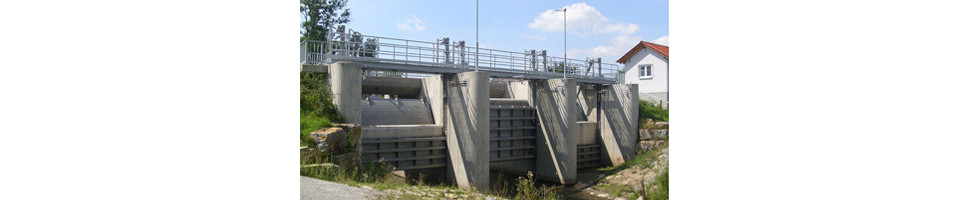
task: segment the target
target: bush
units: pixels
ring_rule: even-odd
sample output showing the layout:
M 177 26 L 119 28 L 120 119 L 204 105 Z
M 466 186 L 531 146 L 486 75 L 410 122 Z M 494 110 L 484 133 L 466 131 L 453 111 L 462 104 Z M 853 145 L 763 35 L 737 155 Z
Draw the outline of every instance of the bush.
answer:
M 332 96 L 326 81 L 327 73 L 313 72 L 301 72 L 300 85 L 300 104 L 301 112 L 305 112 L 318 115 L 333 121 L 342 121 L 341 117 L 336 112 L 335 106 L 332 102 Z
M 308 137 L 308 133 L 317 130 L 328 127 L 333 123 L 342 121 L 342 117 L 338 115 L 332 102 L 332 96 L 326 81 L 327 74 L 318 72 L 301 72 L 300 83 L 300 130 L 301 146 L 316 146 L 315 142 Z
M 662 108 L 662 106 L 658 104 L 654 104 L 641 100 L 639 102 L 639 117 L 642 121 L 642 119 L 652 119 L 655 121 L 668 121 L 669 114 L 669 110 Z
M 564 199 L 555 191 L 545 186 L 537 186 L 532 172 L 528 172 L 527 177 L 518 177 L 518 182 L 516 186 L 516 193 L 513 199 L 518 200 L 536 200 L 540 199 L 545 200 Z

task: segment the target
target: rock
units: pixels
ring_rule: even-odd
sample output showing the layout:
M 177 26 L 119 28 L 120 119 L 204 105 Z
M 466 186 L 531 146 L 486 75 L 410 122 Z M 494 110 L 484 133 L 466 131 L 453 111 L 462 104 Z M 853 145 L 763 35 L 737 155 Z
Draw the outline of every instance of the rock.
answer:
M 346 135 L 346 131 L 340 128 L 333 127 L 317 130 L 309 133 L 309 137 L 316 141 L 318 144 L 318 149 L 333 152 L 336 150 L 347 146 Z
M 652 139 L 657 139 L 661 140 L 666 138 L 668 133 L 668 129 L 651 129 L 649 130 L 651 138 Z
M 605 198 L 609 196 L 610 195 L 603 193 L 601 193 L 596 196 L 598 197 Z
M 646 198 L 644 196 L 640 196 L 636 199 L 639 200 L 643 200 Z
M 648 140 L 652 138 L 651 133 L 649 129 L 640 129 L 638 130 L 639 134 L 640 140 Z
M 338 165 L 331 163 L 318 163 L 316 164 L 310 164 L 301 166 L 304 168 L 313 167 L 331 168 L 339 168 L 339 165 Z
M 637 146 L 637 151 L 643 153 L 641 152 L 646 152 L 650 150 L 651 148 L 651 143 L 648 141 L 640 141 Z
M 361 127 L 359 124 L 347 123 L 343 123 L 341 124 L 333 124 L 333 126 L 338 127 L 340 127 L 347 131 L 348 131 L 346 138 L 347 142 L 351 144 L 357 144 L 361 134 Z
M 368 186 L 364 185 L 365 186 L 361 186 L 361 188 L 371 190 L 372 190 L 374 189 Z
M 627 200 L 627 199 L 622 197 L 618 197 L 613 200 Z

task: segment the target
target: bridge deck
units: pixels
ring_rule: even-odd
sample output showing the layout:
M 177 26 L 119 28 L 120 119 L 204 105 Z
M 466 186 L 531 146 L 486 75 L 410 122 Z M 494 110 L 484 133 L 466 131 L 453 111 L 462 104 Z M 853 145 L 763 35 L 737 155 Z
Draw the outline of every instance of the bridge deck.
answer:
M 523 53 L 465 46 L 463 41 L 450 42 L 447 37 L 435 42 L 428 42 L 364 35 L 357 33 L 341 33 L 333 31 L 325 41 L 308 40 L 301 42 L 301 62 L 305 69 L 320 69 L 327 65 L 341 61 L 350 61 L 363 63 L 366 69 L 433 74 L 440 73 L 457 73 L 477 70 L 486 71 L 493 77 L 528 79 L 550 79 L 567 77 L 585 83 L 609 84 L 617 82 L 618 65 L 602 63 L 600 58 L 582 60 L 561 58 L 546 55 L 545 51 L 528 50 Z

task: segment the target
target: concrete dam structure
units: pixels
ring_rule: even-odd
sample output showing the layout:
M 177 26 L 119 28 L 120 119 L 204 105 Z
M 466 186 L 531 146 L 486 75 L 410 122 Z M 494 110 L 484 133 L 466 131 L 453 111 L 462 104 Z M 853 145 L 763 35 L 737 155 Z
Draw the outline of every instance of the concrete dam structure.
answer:
M 572 62 L 566 58 L 558 65 L 549 58 L 529 54 L 511 55 L 506 67 L 470 67 L 470 63 L 497 61 L 471 60 L 465 47 L 445 42 L 443 46 L 460 48 L 417 47 L 387 43 L 390 39 L 378 37 L 371 50 L 358 49 L 369 46 L 363 42 L 355 48 L 349 41 L 370 41 L 367 36 L 349 34 L 346 38 L 362 37 L 353 40 L 318 41 L 321 51 L 308 40 L 301 44 L 301 70 L 327 72 L 336 110 L 348 122 L 362 125 L 358 149 L 361 161 L 380 161 L 405 171 L 433 171 L 442 174 L 462 188 L 483 191 L 489 189 L 489 173 L 500 172 L 523 175 L 531 171 L 538 179 L 563 184 L 576 183 L 577 170 L 605 165 L 621 165 L 634 155 L 637 140 L 638 100 L 637 85 L 615 84 L 615 75 L 604 75 L 602 65 L 596 60 Z M 434 54 L 429 61 L 408 60 Z M 411 51 L 430 50 L 417 55 Z M 496 56 L 485 54 L 475 56 Z

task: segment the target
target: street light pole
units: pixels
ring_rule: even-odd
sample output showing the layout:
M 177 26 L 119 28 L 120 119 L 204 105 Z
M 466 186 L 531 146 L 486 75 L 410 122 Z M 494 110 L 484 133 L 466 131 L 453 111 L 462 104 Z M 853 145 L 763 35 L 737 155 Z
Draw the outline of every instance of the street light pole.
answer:
M 558 9 L 555 11 L 559 11 L 561 10 L 563 12 L 564 20 L 564 52 L 563 69 L 562 67 L 563 74 L 563 78 L 566 78 L 566 64 L 568 59 L 566 53 L 566 8 L 562 8 L 562 9 Z
M 479 57 L 479 48 L 480 50 L 479 41 L 479 2 L 480 1 L 476 0 L 476 44 L 475 67 L 475 71 L 478 71 L 478 69 L 479 61 L 478 63 Z

